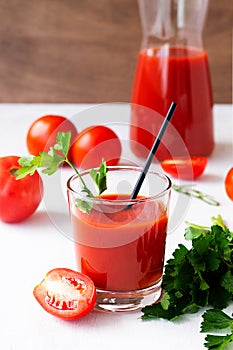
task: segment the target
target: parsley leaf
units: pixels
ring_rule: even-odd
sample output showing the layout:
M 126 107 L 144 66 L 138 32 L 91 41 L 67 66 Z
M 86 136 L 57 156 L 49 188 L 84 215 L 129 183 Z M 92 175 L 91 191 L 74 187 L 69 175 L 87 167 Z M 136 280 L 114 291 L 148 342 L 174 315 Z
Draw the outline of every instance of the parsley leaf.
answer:
M 16 180 L 21 179 L 28 175 L 32 176 L 39 167 L 40 167 L 41 161 L 41 157 L 39 156 L 27 156 L 29 157 L 23 156 L 25 157 L 21 157 L 18 162 L 21 166 L 16 172 Z
M 56 143 L 54 146 L 54 149 L 57 150 L 61 151 L 65 157 L 67 157 L 70 145 L 71 136 L 71 132 L 59 132 L 57 136 Z
M 107 188 L 107 180 L 106 175 L 108 171 L 108 169 L 105 161 L 103 157 L 99 169 L 99 171 L 96 171 L 96 169 L 92 169 L 90 172 L 90 174 L 93 179 L 97 185 L 99 190 L 99 195 L 104 192 Z
M 223 277 L 221 283 L 221 284 L 225 289 L 231 293 L 233 293 L 233 273 L 232 275 L 231 271 L 227 271 L 227 272 Z
M 161 301 L 161 305 L 164 310 L 168 310 L 170 303 L 170 298 L 168 294 L 166 293 L 164 293 L 164 295 Z
M 76 207 L 80 209 L 79 210 L 83 212 L 84 213 L 88 213 L 88 215 L 91 211 L 92 207 L 93 207 L 92 202 L 86 200 L 78 199 L 76 201 Z
M 203 317 L 203 321 L 201 325 L 201 332 L 207 332 L 216 330 L 220 329 L 224 329 L 233 326 L 233 319 L 221 310 L 217 309 L 210 309 L 205 312 L 202 317 Z
M 216 335 L 208 334 L 205 338 L 206 343 L 204 343 L 205 347 L 209 349 L 214 349 L 219 350 L 224 349 L 227 345 L 233 341 L 233 318 L 232 318 L 222 311 L 218 309 L 211 309 L 206 311 L 203 315 L 203 320 L 201 324 L 201 332 L 211 332 L 226 329 L 224 330 L 230 329 L 231 333 L 223 335 Z
M 204 344 L 205 347 L 211 350 L 223 350 L 227 345 L 231 343 L 233 339 L 232 336 L 233 335 L 227 335 L 223 336 L 217 335 L 207 335 L 205 339 L 207 341 Z
M 51 148 L 49 152 L 48 153 L 44 152 L 40 152 L 41 160 L 40 167 L 44 168 L 42 171 L 42 173 L 49 175 L 51 175 L 57 171 L 59 167 L 64 161 L 65 160 L 64 157 L 63 157 L 56 152 L 54 148 Z
M 86 213 L 90 213 L 93 205 L 93 200 L 94 196 L 90 190 L 89 190 L 80 174 L 68 158 L 68 152 L 70 147 L 71 133 L 70 131 L 66 132 L 58 132 L 56 140 L 56 144 L 50 148 L 49 152 L 40 152 L 40 156 L 34 156 L 30 155 L 27 157 L 21 157 L 18 161 L 21 166 L 16 172 L 16 179 L 19 180 L 23 178 L 28 175 L 33 175 L 37 169 L 42 168 L 42 173 L 49 175 L 54 174 L 62 163 L 65 162 L 71 167 L 78 176 L 83 186 L 82 191 L 87 196 L 83 199 L 79 199 L 76 201 L 76 205 L 81 211 Z M 103 158 L 98 172 L 93 169 L 90 172 L 90 174 L 95 181 L 98 187 L 99 191 L 99 196 L 107 187 L 106 175 L 108 170 L 106 166 L 106 163 Z

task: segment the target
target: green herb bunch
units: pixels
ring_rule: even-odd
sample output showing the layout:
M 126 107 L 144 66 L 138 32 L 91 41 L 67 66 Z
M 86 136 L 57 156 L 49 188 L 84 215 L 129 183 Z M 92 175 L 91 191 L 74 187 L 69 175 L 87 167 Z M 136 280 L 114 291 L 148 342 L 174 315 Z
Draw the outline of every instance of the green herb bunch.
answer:
M 71 162 L 68 157 L 69 147 L 70 149 L 71 131 L 67 132 L 58 132 L 56 144 L 50 148 L 49 152 L 40 152 L 40 156 L 33 156 L 33 155 L 21 157 L 18 162 L 21 166 L 16 173 L 16 179 L 18 180 L 28 175 L 33 175 L 37 169 L 42 168 L 42 173 L 49 175 L 54 174 L 62 163 L 67 163 L 74 171 L 78 176 L 82 184 L 82 191 L 87 197 L 83 200 L 81 199 L 77 200 L 76 205 L 82 212 L 90 213 L 93 205 L 93 201 L 89 200 L 94 198 L 93 194 L 86 185 L 82 177 L 79 172 Z M 92 177 L 96 184 L 98 188 L 99 195 L 105 191 L 107 187 L 107 182 L 106 175 L 108 171 L 105 160 L 103 158 L 98 171 L 93 168 L 90 172 L 90 176 Z
M 173 256 L 166 264 L 163 280 L 163 286 L 165 293 L 162 299 L 159 303 L 144 307 L 142 310 L 143 314 L 142 319 L 163 318 L 170 320 L 174 320 L 181 315 L 188 313 L 194 313 L 204 307 L 213 306 L 215 314 L 221 315 L 220 310 L 226 308 L 233 299 L 233 233 L 225 225 L 220 215 L 216 218 L 212 218 L 213 224 L 211 227 L 205 227 L 192 224 L 189 223 L 185 231 L 185 238 L 192 241 L 192 245 L 191 249 L 187 249 L 183 244 L 179 244 L 178 248 L 174 251 Z M 204 345 L 210 349 L 221 349 L 233 339 L 233 333 L 225 339 L 217 336 L 208 336 L 208 342 Z M 209 313 L 205 319 L 203 331 L 214 329 L 208 328 Z M 228 326 L 231 326 L 231 331 L 233 332 L 232 320 L 226 315 Z M 217 338 L 221 347 L 214 347 Z

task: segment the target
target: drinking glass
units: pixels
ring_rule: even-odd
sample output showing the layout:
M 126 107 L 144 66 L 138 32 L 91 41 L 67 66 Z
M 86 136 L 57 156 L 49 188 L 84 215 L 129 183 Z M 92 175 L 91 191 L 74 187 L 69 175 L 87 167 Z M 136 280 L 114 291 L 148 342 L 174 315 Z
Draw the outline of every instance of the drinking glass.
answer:
M 141 167 L 131 166 L 114 166 L 108 168 L 107 179 L 107 190 L 99 197 L 93 180 L 90 175 L 90 171 L 86 170 L 80 173 L 88 188 L 95 194 L 94 198 L 87 198 L 83 191 L 83 186 L 78 175 L 72 176 L 68 181 L 67 186 L 69 207 L 72 226 L 77 266 L 77 270 L 87 275 L 94 281 L 97 291 L 97 300 L 96 307 L 101 310 L 116 311 L 134 310 L 158 300 L 161 294 L 161 285 L 163 272 L 169 202 L 171 187 L 171 181 L 166 175 L 149 169 L 137 198 L 132 200 L 130 196 L 142 169 Z M 77 205 L 81 200 L 87 201 L 92 207 L 89 213 L 81 211 Z

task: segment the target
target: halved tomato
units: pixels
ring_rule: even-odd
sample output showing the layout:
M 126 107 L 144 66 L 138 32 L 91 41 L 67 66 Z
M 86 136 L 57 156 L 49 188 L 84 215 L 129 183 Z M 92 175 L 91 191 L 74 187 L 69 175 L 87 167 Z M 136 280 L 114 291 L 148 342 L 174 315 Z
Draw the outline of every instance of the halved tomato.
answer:
M 96 290 L 93 281 L 88 276 L 72 270 L 64 268 L 57 268 L 48 272 L 43 280 L 35 287 L 33 292 L 34 296 L 41 306 L 49 313 L 57 317 L 68 320 L 72 320 L 83 316 L 90 312 L 94 307 L 96 300 Z
M 224 181 L 225 187 L 226 192 L 229 198 L 233 201 L 233 167 L 230 169 L 229 169 L 227 173 Z
M 188 180 L 192 180 L 198 178 L 204 171 L 206 167 L 208 161 L 206 157 L 199 157 L 194 157 L 186 158 L 184 157 L 167 159 L 161 162 L 160 164 L 164 171 L 173 177 Z

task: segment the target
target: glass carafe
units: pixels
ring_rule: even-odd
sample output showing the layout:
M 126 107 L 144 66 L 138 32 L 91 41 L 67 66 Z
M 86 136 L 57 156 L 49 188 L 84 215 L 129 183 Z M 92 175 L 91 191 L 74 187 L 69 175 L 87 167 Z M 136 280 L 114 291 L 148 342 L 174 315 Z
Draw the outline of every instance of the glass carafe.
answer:
M 207 53 L 203 47 L 202 34 L 209 0 L 138 0 L 143 33 L 142 45 L 139 55 L 134 80 L 131 99 L 132 103 L 148 107 L 165 117 L 172 100 L 178 104 L 171 123 L 183 141 L 188 151 L 191 156 L 208 156 L 213 149 L 214 144 L 213 133 L 213 117 L 212 113 L 213 105 L 212 92 Z M 142 145 L 147 149 L 151 148 L 156 133 L 159 127 L 156 116 L 152 117 L 150 113 L 141 115 L 137 107 L 131 114 L 131 142 L 133 152 L 138 156 L 144 157 L 147 153 Z M 171 136 L 166 145 L 159 148 L 156 155 L 157 159 L 162 159 L 182 155 L 182 150 L 178 147 L 176 137 Z

